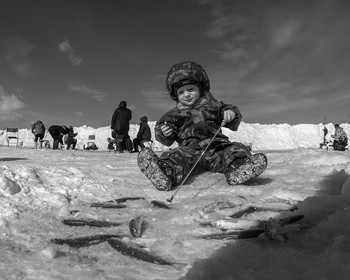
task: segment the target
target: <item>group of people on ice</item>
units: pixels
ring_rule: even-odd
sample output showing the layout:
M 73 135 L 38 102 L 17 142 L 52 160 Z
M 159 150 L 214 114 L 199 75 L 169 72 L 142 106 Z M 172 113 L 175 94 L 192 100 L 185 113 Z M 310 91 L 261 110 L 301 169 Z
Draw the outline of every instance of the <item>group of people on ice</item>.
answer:
M 114 111 L 111 122 L 112 138 L 108 137 L 107 140 L 108 149 L 117 151 L 121 153 L 125 150 L 132 152 L 139 152 L 139 147 L 144 148 L 144 142 L 151 141 L 152 136 L 150 128 L 148 124 L 148 118 L 144 116 L 140 118 L 140 126 L 136 138 L 131 141 L 129 134 L 129 123 L 132 117 L 132 113 L 126 106 L 126 102 L 122 101 L 117 109 Z M 53 125 L 47 129 L 53 140 L 52 149 L 59 149 L 65 145 L 66 145 L 67 150 L 76 148 L 77 142 L 76 137 L 78 133 L 75 133 L 72 126 L 58 125 Z M 44 140 L 45 132 L 45 126 L 41 120 L 39 120 L 32 124 L 31 130 L 34 135 L 34 148 L 44 148 L 43 144 L 49 141 Z M 86 149 L 94 148 L 91 149 L 98 149 L 97 145 L 93 145 L 85 148 Z M 45 145 L 46 149 L 47 145 Z
M 135 139 L 131 140 L 129 134 L 130 121 L 132 118 L 132 114 L 131 110 L 127 108 L 127 104 L 126 101 L 121 101 L 119 105 L 115 110 L 112 116 L 110 129 L 112 130 L 111 134 L 112 138 L 107 138 L 109 150 L 114 150 L 117 152 L 122 153 L 126 150 L 131 153 L 139 152 L 139 147 L 143 148 L 145 142 L 151 141 L 152 136 L 150 128 L 148 124 L 148 120 L 147 116 L 140 117 L 139 129 Z
M 67 150 L 71 148 L 74 149 L 76 148 L 77 141 L 75 138 L 77 135 L 77 133 L 74 133 L 74 130 L 72 126 L 56 125 L 48 127 L 48 131 L 51 136 L 53 141 L 52 149 L 59 149 L 59 145 L 67 144 Z M 41 120 L 39 120 L 32 124 L 31 130 L 34 135 L 34 148 L 43 148 L 44 139 L 45 133 L 45 126 Z M 39 146 L 37 145 L 39 140 Z
M 137 162 L 141 171 L 152 183 L 158 190 L 170 190 L 183 183 L 189 173 L 193 175 L 208 171 L 224 174 L 228 185 L 237 185 L 259 175 L 266 169 L 268 162 L 266 156 L 262 153 L 252 154 L 249 148 L 242 143 L 232 142 L 222 132 L 223 127 L 236 131 L 240 124 L 242 117 L 240 110 L 236 106 L 216 100 L 210 91 L 210 82 L 206 72 L 201 65 L 193 61 L 186 61 L 173 65 L 166 75 L 166 90 L 170 98 L 175 101 L 175 107 L 166 113 L 155 124 L 155 140 L 166 146 L 171 146 L 175 141 L 179 145 L 175 148 L 164 152 L 159 156 L 150 148 L 146 148 L 144 143 L 151 140 L 152 136 L 147 117 L 141 116 L 139 130 L 136 137 L 132 142 L 129 135 L 129 129 L 132 112 L 127 107 L 126 101 L 121 101 L 118 107 L 114 111 L 111 121 L 111 137 L 107 138 L 109 148 L 121 153 L 125 151 L 138 153 Z M 66 135 L 67 150 L 71 147 L 75 149 L 77 142 L 74 131 L 72 126 L 52 125 L 48 130 L 53 140 L 53 149 L 59 149 L 59 144 L 63 145 L 63 136 Z M 335 124 L 335 133 L 332 137 L 334 150 L 344 150 L 347 145 L 347 135 L 340 126 Z M 44 139 L 45 127 L 41 121 L 37 121 L 31 128 L 35 136 L 34 142 L 37 149 L 37 141 Z

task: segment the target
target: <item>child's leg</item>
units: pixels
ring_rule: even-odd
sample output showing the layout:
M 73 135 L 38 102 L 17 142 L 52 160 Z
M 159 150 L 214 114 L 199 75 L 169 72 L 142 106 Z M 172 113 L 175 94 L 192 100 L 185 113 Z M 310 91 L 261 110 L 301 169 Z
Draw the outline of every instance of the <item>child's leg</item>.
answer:
M 201 151 L 197 151 L 189 148 L 190 147 L 178 147 L 173 150 L 163 153 L 159 158 L 151 149 L 147 148 L 143 149 L 138 155 L 137 161 L 141 171 L 148 177 L 158 190 L 170 190 L 174 187 L 182 183 L 183 178 L 185 178 L 197 160 L 201 153 Z M 196 166 L 196 167 L 191 174 L 195 174 L 204 170 L 204 166 L 201 160 Z
M 266 156 L 262 153 L 258 153 L 253 155 L 248 154 L 247 153 L 248 157 L 241 159 L 234 159 L 228 168 L 224 173 L 226 180 L 229 185 L 236 185 L 241 184 L 255 177 L 260 175 L 266 169 L 268 161 Z
M 245 162 L 245 159 L 251 156 L 251 154 L 249 150 L 246 146 L 242 144 L 237 142 L 227 143 L 218 145 L 214 150 L 211 150 L 210 156 L 206 157 L 207 163 L 207 171 L 215 172 L 220 173 L 225 173 L 229 169 L 232 164 L 237 167 Z
M 236 185 L 241 184 L 255 177 L 260 175 L 266 169 L 268 161 L 267 162 L 267 157 L 262 153 L 258 153 L 253 155 L 246 159 L 245 163 L 237 167 L 230 166 L 232 167 L 226 172 L 225 173 L 226 179 L 228 184 L 232 185 Z
M 185 177 L 186 177 L 196 163 L 195 168 L 192 170 L 191 175 L 199 174 L 206 171 L 207 162 L 205 159 L 207 154 L 211 153 L 210 151 L 206 151 L 206 152 L 202 157 L 200 161 L 196 164 L 197 160 L 202 155 L 203 150 L 196 150 L 191 148 L 187 146 L 178 147 L 170 151 L 163 152 L 159 158 L 163 161 L 170 162 L 174 169 L 174 173 L 175 179 L 174 178 L 175 186 L 180 185 Z
M 240 143 L 233 142 L 228 146 L 221 150 L 219 145 L 215 152 L 208 159 L 208 170 L 215 172 L 224 173 L 228 184 L 233 185 L 241 184 L 246 181 L 261 174 L 265 170 L 267 166 L 267 159 L 265 155 L 261 153 L 252 155 L 246 146 Z
M 140 151 L 137 157 L 137 162 L 139 167 L 142 172 L 152 183 L 158 190 L 167 191 L 171 190 L 175 184 L 174 183 L 174 169 L 170 165 L 165 162 L 167 161 L 162 161 L 151 149 L 145 148 Z

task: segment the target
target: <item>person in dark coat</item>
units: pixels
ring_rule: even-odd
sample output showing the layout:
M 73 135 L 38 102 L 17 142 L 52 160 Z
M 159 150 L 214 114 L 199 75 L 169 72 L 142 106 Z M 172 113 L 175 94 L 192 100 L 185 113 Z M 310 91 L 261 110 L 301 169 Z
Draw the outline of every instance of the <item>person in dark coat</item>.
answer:
M 126 101 L 121 101 L 118 108 L 114 111 L 111 121 L 112 137 L 116 140 L 118 152 L 124 152 L 124 149 L 126 149 L 130 152 L 132 152 L 132 143 L 129 134 L 128 135 L 130 121 L 132 118 L 132 112 L 127 107 Z
M 59 142 L 62 145 L 64 145 L 63 140 L 63 136 L 69 132 L 69 131 L 68 127 L 64 126 L 56 125 L 52 125 L 54 126 L 50 126 L 48 130 L 53 140 L 53 149 L 58 149 Z
M 75 148 L 77 143 L 77 139 L 73 138 L 76 137 L 78 133 L 74 133 L 74 130 L 72 126 L 69 126 L 68 129 L 67 137 L 66 140 L 67 150 L 69 150 L 72 145 L 72 147 L 73 151 Z
M 34 137 L 35 150 L 37 147 L 37 143 L 39 139 L 40 143 L 40 148 L 42 148 L 42 141 L 40 141 L 41 140 L 43 140 L 45 133 L 45 127 L 41 120 L 37 120 L 36 122 L 32 124 L 31 130 L 34 135 L 35 139 Z
M 133 139 L 133 145 L 134 149 L 133 152 L 139 152 L 138 147 L 144 148 L 143 142 L 152 140 L 151 139 L 151 131 L 149 126 L 147 122 L 148 122 L 148 118 L 145 116 L 144 116 L 140 118 L 140 125 L 139 130 L 135 139 Z
M 338 123 L 334 125 L 335 129 L 335 134 L 330 136 L 333 138 L 334 138 L 333 145 L 334 150 L 343 151 L 345 151 L 348 143 L 348 140 L 346 132 L 344 131 L 342 127 L 341 128 Z

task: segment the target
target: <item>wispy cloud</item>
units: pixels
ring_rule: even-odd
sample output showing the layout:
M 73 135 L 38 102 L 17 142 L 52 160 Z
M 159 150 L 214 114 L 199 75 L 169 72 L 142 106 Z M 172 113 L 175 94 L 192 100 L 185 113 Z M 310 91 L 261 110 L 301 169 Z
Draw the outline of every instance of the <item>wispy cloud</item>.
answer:
M 80 112 L 76 112 L 75 114 L 80 117 L 85 117 L 85 114 L 84 113 L 79 111 Z
M 144 98 L 145 102 L 146 105 L 152 108 L 161 109 L 162 111 L 166 111 L 166 108 L 170 108 L 174 107 L 175 103 L 170 97 L 166 91 L 164 85 L 163 88 L 160 86 L 164 84 L 163 79 L 164 79 L 164 75 L 156 75 L 153 77 L 153 81 L 149 82 L 148 87 L 141 92 L 141 94 Z
M 36 47 L 33 43 L 29 43 L 26 39 L 20 36 L 12 36 L 14 37 L 3 39 L 2 42 L 6 48 L 5 58 L 7 62 L 14 72 L 18 75 L 24 77 L 33 76 L 35 73 L 32 62 L 30 59 L 30 53 L 34 51 Z
M 320 110 L 315 104 L 320 104 L 325 100 L 334 102 L 347 99 L 344 90 L 350 88 L 347 76 L 350 71 L 350 37 L 346 36 L 350 22 L 350 5 L 345 1 L 312 0 L 306 1 L 285 0 L 281 1 L 249 1 L 231 0 L 209 1 L 198 2 L 211 8 L 211 17 L 205 34 L 218 42 L 213 52 L 217 53 L 219 58 L 216 64 L 209 65 L 208 71 L 214 95 L 225 101 L 241 104 L 246 108 L 250 109 L 245 115 L 254 116 L 258 114 L 271 115 L 270 122 L 277 121 L 273 117 L 277 112 L 293 115 L 301 108 L 311 108 L 316 112 Z M 306 110 L 303 117 L 306 117 L 310 112 Z
M 16 95 L 12 94 L 6 93 L 0 85 L 0 120 L 3 121 L 8 121 L 17 120 L 21 118 L 23 116 L 17 111 L 25 107 L 24 103 L 19 100 Z
M 57 45 L 58 50 L 65 54 L 72 64 L 76 66 L 80 65 L 83 61 L 80 57 L 75 55 L 74 53 L 74 49 L 72 48 L 68 39 L 64 39 L 66 40 Z
M 101 102 L 106 100 L 106 97 L 104 92 L 97 90 L 85 85 L 69 85 L 69 89 L 73 91 L 78 93 L 78 94 L 86 96 L 93 99 Z
M 241 108 L 244 107 L 244 111 L 249 112 L 249 117 L 244 119 L 245 121 L 252 122 L 256 122 L 263 123 L 267 120 L 273 118 L 279 122 L 284 119 L 285 115 L 289 113 L 288 112 L 296 110 L 301 111 L 306 111 L 313 107 L 318 100 L 317 98 L 305 98 L 301 99 L 296 99 L 282 102 L 280 101 L 274 101 L 257 103 L 253 103 L 242 105 Z M 248 114 L 244 114 L 245 116 Z
M 164 110 L 164 108 L 169 108 L 174 106 L 174 102 L 167 94 L 166 96 L 165 90 L 161 91 L 153 88 L 149 88 L 140 93 L 145 97 L 145 102 L 148 106 Z

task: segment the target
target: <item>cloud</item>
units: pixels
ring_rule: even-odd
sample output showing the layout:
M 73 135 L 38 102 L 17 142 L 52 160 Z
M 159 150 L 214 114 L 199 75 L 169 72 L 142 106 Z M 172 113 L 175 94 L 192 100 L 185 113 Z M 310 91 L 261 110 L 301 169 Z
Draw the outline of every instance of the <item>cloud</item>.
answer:
M 74 50 L 71 46 L 67 38 L 66 40 L 57 45 L 58 50 L 65 54 L 72 64 L 76 66 L 80 65 L 83 61 L 80 57 L 74 55 Z
M 127 108 L 128 108 L 133 111 L 134 110 L 136 110 L 137 106 L 133 104 L 127 104 Z
M 93 89 L 87 86 L 83 85 L 69 85 L 69 89 L 80 94 L 101 102 L 106 100 L 105 93 L 101 91 Z
M 29 57 L 30 53 L 34 51 L 36 48 L 35 44 L 30 43 L 24 38 L 20 36 L 13 36 L 13 37 L 2 40 L 3 43 L 6 47 L 6 51 L 5 58 L 7 62 L 16 74 L 22 77 L 27 77 L 32 76 L 36 73 L 33 68 L 32 62 Z
M 76 112 L 75 114 L 80 117 L 85 117 L 85 114 L 84 113 L 79 111 L 80 112 Z
M 286 116 L 297 115 L 301 118 L 307 118 L 311 115 L 310 108 L 317 112 L 317 105 L 326 102 L 339 103 L 348 101 L 346 92 L 350 86 L 347 75 L 350 71 L 350 37 L 343 35 L 348 33 L 350 5 L 347 1 L 333 1 L 323 0 L 297 1 L 293 0 L 247 1 L 234 0 L 203 1 L 198 2 L 209 7 L 210 15 L 205 35 L 218 43 L 212 51 L 218 55 L 217 61 L 206 67 L 211 82 L 211 86 L 214 96 L 221 100 L 243 107 L 246 111 L 245 116 L 249 115 L 251 121 L 254 116 L 263 115 L 270 122 L 276 122 L 279 118 L 274 118 L 277 114 Z M 266 117 L 271 114 L 270 120 Z M 301 108 L 306 109 L 302 113 Z
M 9 94 L 5 92 L 1 86 L 0 87 L 0 120 L 3 121 L 9 121 L 21 119 L 22 115 L 16 111 L 23 109 L 25 105 L 13 94 Z
M 151 85 L 146 89 L 141 92 L 141 95 L 143 95 L 145 104 L 151 107 L 155 108 L 160 109 L 163 111 L 167 108 L 171 108 L 174 107 L 175 103 L 166 92 L 165 90 L 161 90 L 155 83 L 154 85 Z

